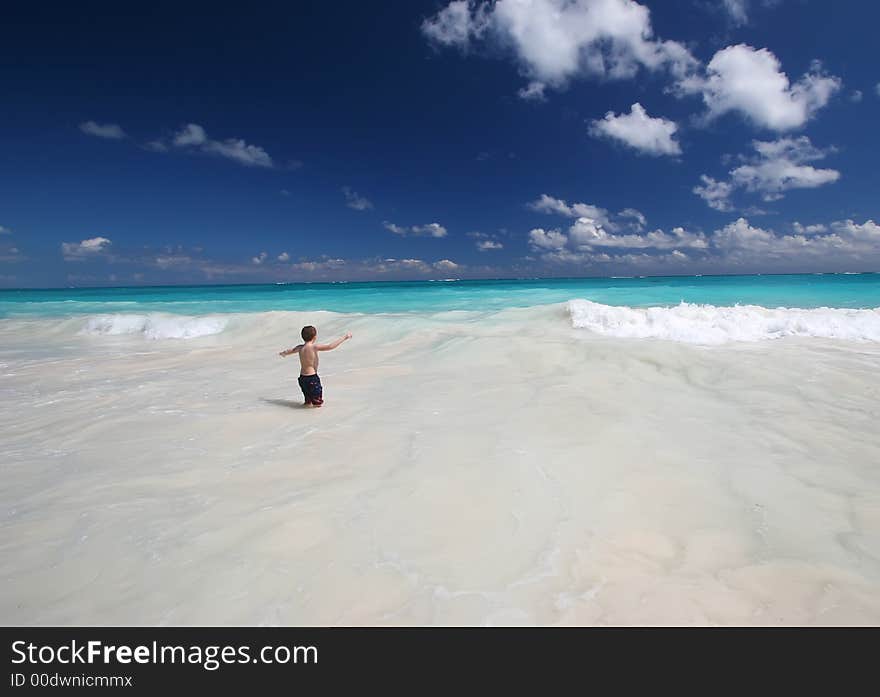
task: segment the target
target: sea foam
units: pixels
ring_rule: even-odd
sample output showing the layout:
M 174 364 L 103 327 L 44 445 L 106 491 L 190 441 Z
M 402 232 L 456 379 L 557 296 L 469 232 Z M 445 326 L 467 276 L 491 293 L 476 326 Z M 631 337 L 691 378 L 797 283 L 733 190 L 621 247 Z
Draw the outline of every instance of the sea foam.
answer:
M 866 309 L 819 308 L 813 309 L 778 308 L 772 309 L 753 305 L 719 306 L 684 303 L 670 307 L 637 308 L 622 306 L 611 306 L 580 299 L 569 301 L 568 307 L 573 327 L 591 330 L 601 335 L 624 338 L 649 338 L 696 344 L 715 345 L 731 342 L 751 342 L 792 336 L 880 342 L 880 308 Z
M 197 317 L 187 316 L 155 314 L 144 315 L 140 314 L 113 314 L 95 316 L 88 319 L 81 333 L 100 335 L 113 335 L 142 334 L 149 339 L 187 339 L 217 334 L 225 329 L 227 322 L 225 318 L 210 316 L 201 316 Z

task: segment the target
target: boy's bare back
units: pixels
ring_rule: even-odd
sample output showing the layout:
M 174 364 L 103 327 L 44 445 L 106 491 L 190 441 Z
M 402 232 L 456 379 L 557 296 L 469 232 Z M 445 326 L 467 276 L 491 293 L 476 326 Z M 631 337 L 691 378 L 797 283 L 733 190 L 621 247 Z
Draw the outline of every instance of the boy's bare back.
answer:
M 300 351 L 298 352 L 301 365 L 301 376 L 316 374 L 319 362 L 318 349 L 315 340 L 301 345 Z
M 323 351 L 333 350 L 345 341 L 351 338 L 352 334 L 348 332 L 342 337 L 328 344 L 317 344 L 317 330 L 312 326 L 305 326 L 302 331 L 303 343 L 293 348 L 282 351 L 278 354 L 283 357 L 295 353 L 299 354 L 301 366 L 299 381 L 305 400 L 305 406 L 321 406 L 323 402 L 323 389 L 317 373 L 319 361 L 318 352 Z

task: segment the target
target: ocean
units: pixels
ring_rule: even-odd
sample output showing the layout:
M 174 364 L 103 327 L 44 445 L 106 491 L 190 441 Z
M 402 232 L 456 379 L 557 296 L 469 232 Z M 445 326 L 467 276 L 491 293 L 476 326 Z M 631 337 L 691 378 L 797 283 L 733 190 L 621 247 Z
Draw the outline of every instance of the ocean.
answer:
M 558 303 L 581 298 L 604 305 L 637 307 L 670 306 L 685 303 L 722 306 L 749 305 L 800 308 L 875 308 L 880 306 L 880 274 L 846 274 L 752 275 L 500 280 L 462 280 L 394 282 L 315 283 L 256 285 L 232 285 L 24 290 L 0 290 L 0 318 L 23 316 L 57 316 L 103 312 L 166 312 L 192 314 L 323 310 L 344 313 L 434 312 L 460 310 L 493 310 Z
M 880 624 L 880 274 L 843 274 L 126 288 L 0 291 L 0 410 L 3 486 L 0 490 L 0 615 L 7 624 L 194 624 L 402 625 L 654 624 Z M 298 360 L 277 355 L 297 343 L 304 324 L 318 326 L 319 343 L 352 331 L 354 339 L 320 356 L 325 407 L 304 410 L 297 382 Z

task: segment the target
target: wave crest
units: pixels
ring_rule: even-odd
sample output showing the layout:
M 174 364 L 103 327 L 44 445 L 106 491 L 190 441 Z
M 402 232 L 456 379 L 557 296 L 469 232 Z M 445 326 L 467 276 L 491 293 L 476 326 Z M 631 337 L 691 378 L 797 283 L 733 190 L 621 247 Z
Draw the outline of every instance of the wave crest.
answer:
M 210 316 L 201 316 L 197 317 L 173 315 L 164 315 L 156 313 L 148 315 L 126 314 L 100 315 L 89 318 L 81 333 L 100 335 L 115 335 L 142 334 L 149 339 L 187 339 L 217 334 L 225 329 L 227 322 L 225 318 Z
M 693 344 L 716 345 L 731 342 L 749 342 L 793 336 L 880 342 L 880 308 L 868 309 L 819 308 L 813 309 L 778 308 L 772 309 L 752 305 L 724 307 L 685 303 L 670 307 L 635 308 L 603 305 L 586 300 L 577 299 L 569 301 L 568 308 L 573 326 L 590 330 L 602 335 L 623 338 L 653 338 Z

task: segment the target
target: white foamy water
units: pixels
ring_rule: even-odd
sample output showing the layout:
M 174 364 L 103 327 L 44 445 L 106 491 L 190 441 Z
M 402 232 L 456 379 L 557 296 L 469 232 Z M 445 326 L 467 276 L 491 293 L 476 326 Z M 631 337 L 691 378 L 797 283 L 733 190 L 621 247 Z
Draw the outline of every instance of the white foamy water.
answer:
M 880 343 L 811 336 L 700 347 L 681 341 L 634 341 L 572 327 L 570 308 L 558 305 L 493 313 L 377 316 L 279 312 L 232 316 L 222 333 L 188 339 L 146 341 L 144 328 L 114 335 L 81 333 L 85 319 L 0 321 L 0 410 L 3 486 L 0 490 L 0 614 L 4 624 L 880 624 Z M 352 330 L 355 339 L 321 358 L 326 408 L 301 409 L 296 358 L 280 359 L 277 351 L 296 344 L 303 324 L 317 324 L 321 340 Z
M 83 329 L 83 333 L 92 334 L 120 335 L 127 334 L 141 334 L 149 339 L 188 339 L 216 334 L 223 331 L 227 323 L 225 318 L 216 316 L 194 317 L 155 313 L 151 314 L 114 314 L 94 316 L 88 319 Z
M 659 339 L 697 344 L 714 345 L 738 341 L 750 342 L 787 337 L 810 337 L 859 341 L 880 341 L 880 309 L 846 309 L 830 308 L 800 309 L 782 308 L 770 309 L 758 306 L 741 306 L 723 307 L 684 303 L 677 306 L 641 308 L 610 306 L 584 300 L 571 300 L 568 305 L 573 326 L 590 330 L 603 335 L 622 338 Z

